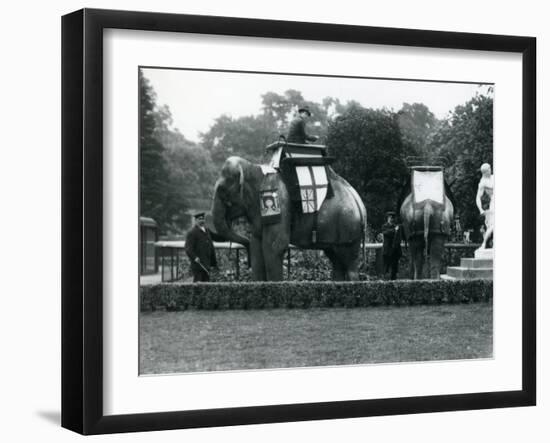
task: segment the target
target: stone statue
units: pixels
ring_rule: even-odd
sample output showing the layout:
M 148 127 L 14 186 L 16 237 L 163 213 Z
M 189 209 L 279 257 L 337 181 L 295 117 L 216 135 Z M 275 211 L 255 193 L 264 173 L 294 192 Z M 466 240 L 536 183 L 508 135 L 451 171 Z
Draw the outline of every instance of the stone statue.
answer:
M 494 223 L 494 177 L 492 173 L 491 167 L 488 163 L 484 163 L 480 169 L 482 176 L 479 183 L 476 199 L 477 206 L 480 212 L 485 218 L 485 223 L 486 229 L 484 234 L 483 243 L 479 249 L 487 249 L 487 242 L 493 233 Z M 490 199 L 489 209 L 483 210 L 481 199 L 485 193 Z

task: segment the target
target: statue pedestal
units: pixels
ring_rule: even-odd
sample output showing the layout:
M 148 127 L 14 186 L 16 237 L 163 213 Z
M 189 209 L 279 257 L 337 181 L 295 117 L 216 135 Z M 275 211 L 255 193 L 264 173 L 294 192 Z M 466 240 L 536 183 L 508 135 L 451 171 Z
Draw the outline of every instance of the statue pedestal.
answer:
M 461 262 L 460 266 L 454 267 L 447 267 L 447 274 L 441 276 L 442 279 L 454 280 L 457 279 L 493 279 L 493 249 L 479 249 L 475 251 L 475 258 L 461 258 Z
M 485 248 L 483 249 L 477 249 L 475 252 L 475 258 L 478 259 L 488 259 L 493 260 L 493 249 L 491 248 Z

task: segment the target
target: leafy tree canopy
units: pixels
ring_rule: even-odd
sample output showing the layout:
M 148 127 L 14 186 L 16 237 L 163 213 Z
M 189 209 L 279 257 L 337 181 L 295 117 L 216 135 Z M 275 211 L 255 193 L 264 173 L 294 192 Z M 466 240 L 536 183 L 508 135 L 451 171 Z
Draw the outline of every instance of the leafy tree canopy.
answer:
M 408 154 L 417 156 L 430 157 L 431 153 L 428 148 L 429 140 L 438 122 L 433 113 L 429 110 L 427 106 L 421 103 L 404 103 L 402 107 L 397 113 L 397 119 L 404 147 Z
M 400 132 L 398 119 L 394 113 L 386 110 L 376 110 L 364 108 L 356 104 L 352 104 L 348 109 L 332 121 L 328 128 L 327 141 L 331 154 L 337 159 L 334 165 L 334 170 L 347 180 L 360 194 L 367 208 L 369 224 L 378 227 L 383 223 L 385 210 L 394 209 L 407 170 L 403 159 L 406 154 Z
M 457 202 L 458 210 L 464 229 L 478 228 L 483 223 L 475 202 L 478 184 L 481 176 L 479 169 L 484 162 L 493 165 L 493 92 L 491 88 L 487 95 L 479 94 L 463 105 L 457 106 L 449 118 L 437 127 L 430 141 L 429 148 L 444 158 L 447 175 Z
M 300 91 L 288 90 L 283 94 L 268 92 L 262 95 L 262 105 L 260 114 L 234 118 L 228 115 L 219 116 L 209 130 L 201 135 L 201 143 L 211 154 L 215 164 L 219 167 L 228 156 L 233 155 L 241 156 L 253 162 L 260 162 L 264 157 L 264 150 L 267 145 L 277 140 L 280 135 L 286 135 L 291 121 L 295 113 L 300 106 L 308 106 L 312 113 L 312 117 L 308 124 L 308 131 L 312 134 L 324 137 L 327 131 L 331 111 L 343 108 L 338 101 L 327 97 L 321 103 L 305 100 Z M 321 142 L 325 140 L 321 138 Z
M 167 200 L 167 185 L 165 178 L 168 174 L 168 168 L 164 156 L 164 147 L 154 135 L 157 123 L 156 104 L 156 96 L 149 82 L 140 71 L 139 76 L 140 101 L 140 214 L 146 216 L 153 217 L 163 230 L 169 220 Z
M 186 211 L 190 200 L 199 197 L 203 199 L 211 198 L 217 173 L 209 152 L 195 143 L 188 140 L 174 127 L 170 109 L 166 106 L 157 106 L 156 95 L 148 80 L 140 73 L 140 183 L 140 210 L 142 215 L 154 218 L 158 223 L 163 234 L 180 234 L 187 223 Z

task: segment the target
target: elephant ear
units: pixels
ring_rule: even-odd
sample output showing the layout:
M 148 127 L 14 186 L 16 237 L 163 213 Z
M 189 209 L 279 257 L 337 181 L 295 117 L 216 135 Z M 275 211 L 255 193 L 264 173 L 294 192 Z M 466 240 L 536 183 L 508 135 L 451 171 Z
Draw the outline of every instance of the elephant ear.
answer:
M 244 172 L 242 166 L 243 165 L 239 165 L 239 189 L 241 200 L 243 199 L 244 187 Z

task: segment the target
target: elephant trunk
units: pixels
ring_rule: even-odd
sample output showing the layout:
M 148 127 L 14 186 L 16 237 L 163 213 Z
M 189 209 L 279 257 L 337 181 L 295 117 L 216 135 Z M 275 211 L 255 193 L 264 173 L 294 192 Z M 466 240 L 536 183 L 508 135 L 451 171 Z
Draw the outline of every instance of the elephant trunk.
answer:
M 424 209 L 424 232 L 425 248 L 425 252 L 426 260 L 428 257 L 429 246 L 428 243 L 429 237 L 430 219 L 433 214 L 433 209 L 431 204 L 429 201 L 425 204 Z
M 228 224 L 228 216 L 226 207 L 216 193 L 214 199 L 212 210 L 213 223 L 216 233 L 223 238 L 228 241 L 239 243 L 248 248 L 249 244 L 249 239 L 234 232 Z

